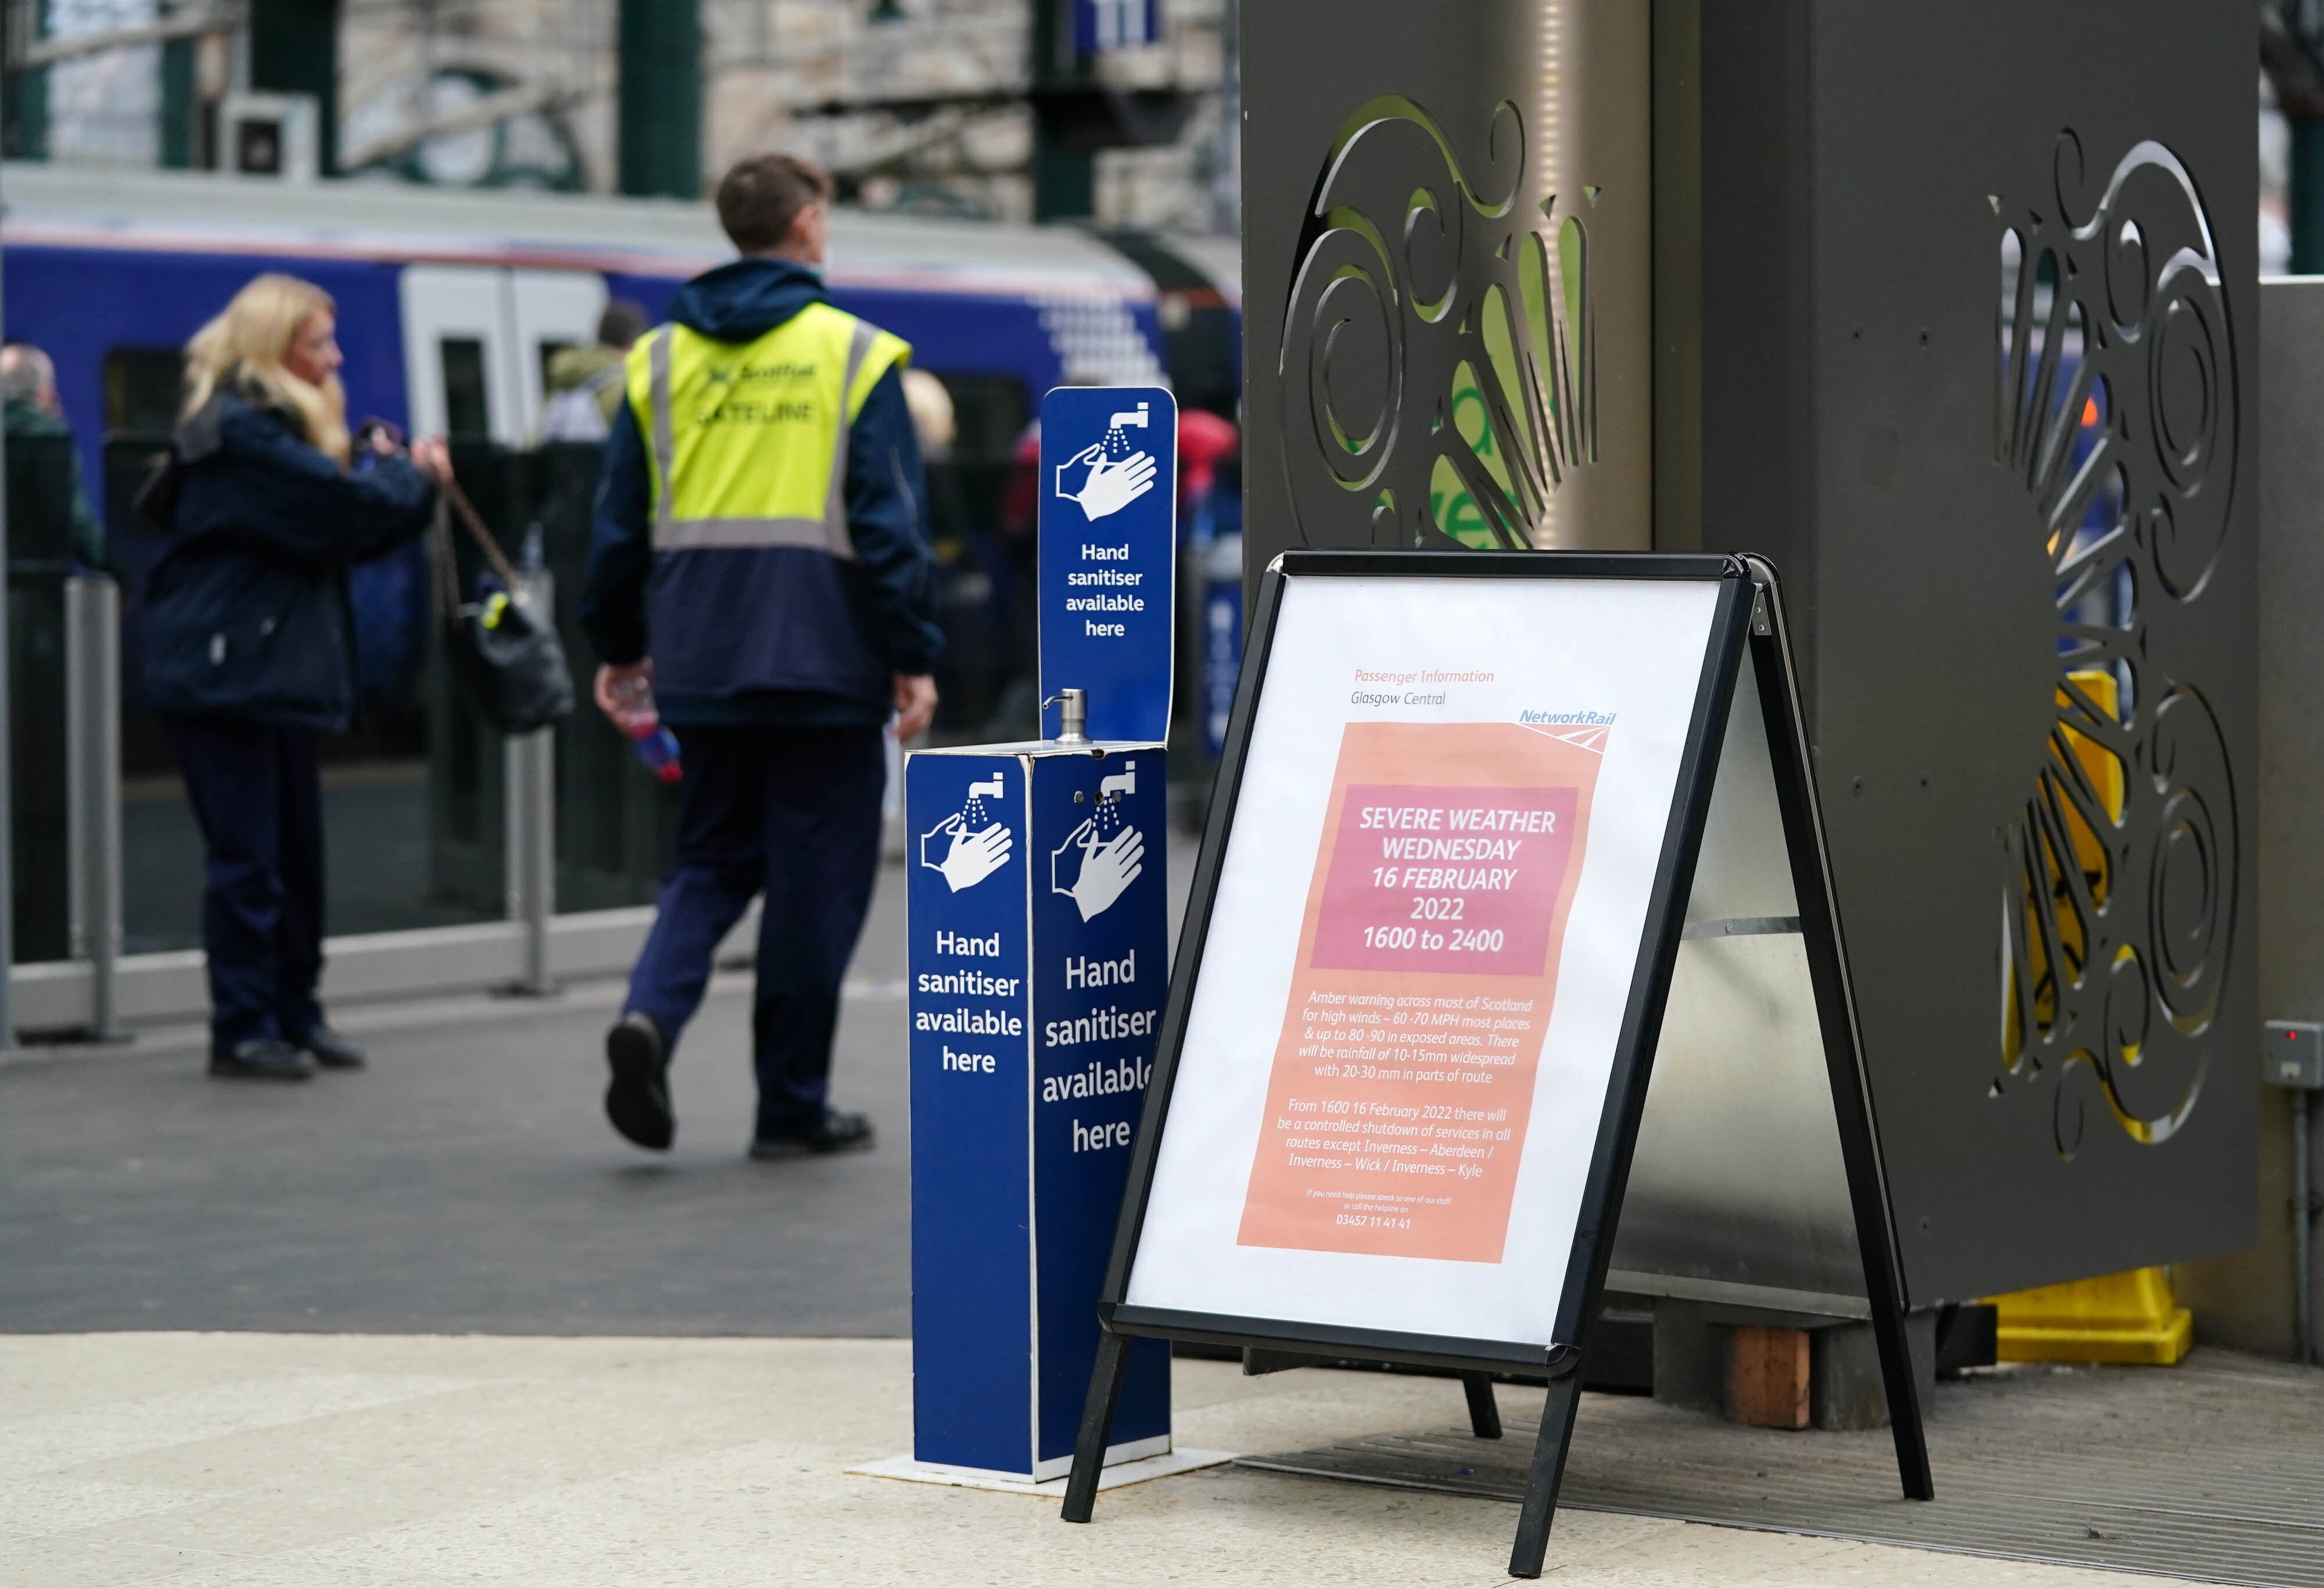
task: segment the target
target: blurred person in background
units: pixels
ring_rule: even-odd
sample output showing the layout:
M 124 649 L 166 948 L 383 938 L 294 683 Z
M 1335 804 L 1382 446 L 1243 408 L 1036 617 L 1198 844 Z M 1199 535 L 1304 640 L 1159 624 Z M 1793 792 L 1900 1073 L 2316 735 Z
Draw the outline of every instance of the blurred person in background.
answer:
M 5 435 L 9 439 L 43 437 L 71 439 L 72 432 L 59 399 L 53 363 L 45 352 L 31 344 L 11 343 L 0 347 L 0 399 L 5 399 Z M 91 510 L 83 486 L 78 450 L 69 453 L 70 475 L 70 544 L 74 561 L 89 569 L 110 572 L 103 533 Z
M 620 1019 L 606 1035 L 608 1119 L 633 1144 L 665 1151 L 675 1136 L 667 1072 L 673 1046 L 701 1003 L 717 943 L 762 892 L 752 1042 L 759 1096 L 750 1156 L 770 1159 L 869 1148 L 872 1122 L 826 1101 L 843 977 L 862 930 L 879 863 L 886 728 L 906 741 L 927 729 L 936 703 L 931 668 L 943 639 L 934 617 L 923 464 L 904 382 L 908 346 L 828 303 L 822 277 L 831 184 L 820 170 L 784 154 L 740 161 L 717 188 L 716 214 L 741 256 L 693 280 L 675 298 L 671 322 L 649 333 L 629 355 L 627 397 L 605 450 L 579 620 L 600 656 L 596 702 L 625 734 L 648 709 L 676 733 L 684 773 L 676 849 Z
M 537 439 L 540 442 L 604 442 L 610 434 L 613 420 L 623 399 L 625 355 L 649 326 L 644 309 L 632 300 L 618 298 L 609 301 L 600 315 L 594 345 L 561 347 L 551 356 L 545 373 L 546 402 Z
M 316 998 L 324 930 L 324 841 L 316 738 L 352 725 L 356 674 L 346 573 L 351 563 L 380 555 L 425 530 L 450 465 L 441 438 L 419 440 L 406 453 L 388 427 L 368 425 L 359 448 L 346 428 L 333 299 L 317 287 L 284 274 L 257 276 L 187 344 L 188 398 L 169 464 L 141 500 L 141 511 L 168 527 L 168 542 L 148 577 L 143 620 L 146 696 L 171 732 L 206 850 L 203 934 L 212 1007 L 212 1076 L 303 1080 L 318 1067 L 359 1069 L 364 1056 L 329 1029 Z
M 957 436 L 957 418 L 951 395 L 940 379 L 926 371 L 907 367 L 902 372 L 904 396 L 922 449 L 924 461 L 933 461 L 947 455 Z

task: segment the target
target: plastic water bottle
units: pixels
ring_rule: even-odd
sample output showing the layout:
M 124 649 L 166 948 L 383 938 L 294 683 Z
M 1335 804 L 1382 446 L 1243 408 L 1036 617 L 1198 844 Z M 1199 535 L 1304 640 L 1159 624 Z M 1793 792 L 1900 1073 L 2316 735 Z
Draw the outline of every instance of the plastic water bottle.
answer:
M 677 784 L 683 776 L 678 743 L 669 730 L 653 717 L 648 726 L 633 730 L 632 737 L 633 748 L 640 761 L 663 784 Z
M 616 689 L 616 725 L 632 741 L 637 758 L 663 784 L 677 784 L 683 776 L 679 745 L 671 731 L 660 722 L 650 683 L 641 676 Z

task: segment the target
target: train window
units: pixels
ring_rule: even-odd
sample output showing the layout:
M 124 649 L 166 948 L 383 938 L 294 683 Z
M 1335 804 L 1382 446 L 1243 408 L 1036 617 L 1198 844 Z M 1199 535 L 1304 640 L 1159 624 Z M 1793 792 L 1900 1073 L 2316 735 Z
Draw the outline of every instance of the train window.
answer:
M 106 426 L 107 432 L 167 432 L 176 427 L 183 390 L 184 355 L 180 348 L 115 347 L 105 355 L 102 370 Z
M 964 374 L 938 372 L 938 377 L 953 399 L 956 424 L 954 452 L 967 455 L 1007 455 L 1029 421 L 1032 412 L 1024 382 L 1017 377 L 994 374 Z
M 484 344 L 479 337 L 445 337 L 439 339 L 439 357 L 444 384 L 447 437 L 455 441 L 490 440 L 491 427 L 486 383 Z

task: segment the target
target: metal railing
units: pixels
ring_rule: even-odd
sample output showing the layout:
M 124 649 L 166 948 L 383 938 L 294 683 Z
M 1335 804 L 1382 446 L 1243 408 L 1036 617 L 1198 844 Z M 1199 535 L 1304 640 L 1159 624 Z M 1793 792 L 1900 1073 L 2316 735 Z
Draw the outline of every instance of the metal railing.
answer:
M 469 498 L 523 574 L 522 601 L 552 620 L 565 646 L 581 709 L 561 726 L 507 738 L 483 725 L 439 668 L 431 668 L 413 696 L 427 726 L 426 875 L 414 891 L 466 923 L 356 933 L 327 940 L 322 996 L 328 1002 L 491 989 L 545 996 L 564 981 L 626 971 L 650 928 L 655 886 L 675 830 L 675 797 L 639 766 L 629 744 L 586 702 L 596 658 L 570 609 L 586 565 L 597 449 L 563 444 L 521 453 L 481 445 L 455 448 L 455 462 Z M 43 702 L 32 739 L 17 724 L 20 798 L 36 770 L 42 812 L 60 804 L 61 875 L 41 884 L 34 962 L 11 965 L 6 981 L 15 1029 L 41 1038 L 115 1039 L 129 1025 L 199 1019 L 208 1008 L 204 955 L 190 945 L 133 952 L 150 911 L 152 853 L 124 840 L 124 776 L 166 785 L 167 752 L 159 724 L 138 707 L 136 677 L 125 675 L 124 594 L 108 576 L 67 573 L 48 491 L 35 500 L 12 485 L 12 504 L 29 520 L 23 544 L 40 553 L 37 595 L 22 610 L 61 639 L 12 683 Z M 1012 669 L 1004 574 L 991 534 L 1007 464 L 981 458 L 937 472 L 936 528 L 954 585 L 981 604 L 964 619 L 945 609 L 963 675 L 945 679 L 949 700 L 978 718 L 1001 699 Z M 161 546 L 130 525 L 124 509 L 161 437 L 125 435 L 108 441 L 102 474 L 113 554 L 134 592 Z M 43 815 L 15 843 L 36 874 L 59 860 Z M 746 957 L 755 935 L 755 909 L 737 927 L 721 958 Z M 170 859 L 170 884 L 195 886 L 189 854 Z M 477 571 L 464 554 L 459 574 L 464 591 Z
M 512 989 L 530 996 L 546 996 L 557 990 L 549 962 L 549 932 L 555 914 L 557 856 L 556 729 L 545 727 L 528 733 L 508 735 L 504 742 L 504 842 L 507 916 L 523 929 L 523 969 Z M 555 591 L 554 576 L 544 570 L 525 573 L 516 599 L 534 616 L 553 622 Z
M 430 803 L 435 870 L 454 876 L 484 913 L 499 906 L 503 919 L 339 936 L 326 942 L 325 999 L 341 1001 L 486 988 L 546 995 L 567 978 L 616 973 L 629 967 L 650 928 L 661 819 L 640 820 L 665 797 L 590 709 L 560 731 L 594 752 L 587 779 L 560 789 L 559 728 L 503 738 L 484 728 L 446 683 L 428 690 L 431 741 L 466 740 L 463 755 L 433 757 L 430 777 L 471 779 L 459 796 L 487 822 L 462 840 L 447 828 L 441 799 Z M 12 682 L 40 695 L 28 717 L 43 765 L 19 772 L 60 770 L 58 846 L 45 826 L 16 833 L 15 849 L 63 873 L 31 906 L 44 927 L 36 961 L 8 967 L 14 1029 L 45 1040 L 113 1040 L 127 1024 L 199 1018 L 208 1008 L 204 958 L 197 948 L 124 954 L 124 893 L 134 881 L 124 852 L 123 595 L 113 579 L 46 557 L 18 568 L 41 632 L 60 634 L 42 652 L 55 661 Z M 548 549 L 553 564 L 527 569 L 519 598 L 537 612 L 558 619 L 578 684 L 595 665 L 569 614 L 558 614 L 556 559 L 578 566 L 586 555 L 587 490 L 595 455 L 550 458 L 477 449 L 460 458 L 463 476 L 503 544 Z M 583 821 L 639 833 L 612 854 L 576 855 L 588 894 L 614 906 L 559 915 L 560 806 L 577 802 Z M 50 512 L 16 501 L 28 521 L 24 542 L 44 548 Z M 114 542 L 132 563 L 149 562 L 158 546 L 123 544 L 134 530 L 117 523 Z
M 11 967 L 15 1021 L 19 1031 L 64 1040 L 116 1040 L 125 1023 L 198 1018 L 208 1008 L 208 989 L 199 950 L 124 955 L 122 951 L 124 881 L 120 731 L 120 597 L 111 578 L 78 574 L 65 582 L 64 684 L 68 959 Z M 556 913 L 556 732 L 547 729 L 503 741 L 505 921 L 337 938 L 327 943 L 326 998 L 346 999 L 500 987 L 532 994 L 554 992 L 559 978 L 619 972 L 634 958 L 651 920 L 650 906 L 559 916 Z M 545 610 L 553 602 L 553 581 L 540 574 L 523 598 Z
M 78 574 L 65 583 L 65 683 L 69 959 L 88 966 L 88 1018 L 82 1029 L 92 1041 L 110 1041 L 118 1034 L 116 981 L 122 946 L 123 865 L 119 592 L 108 575 Z

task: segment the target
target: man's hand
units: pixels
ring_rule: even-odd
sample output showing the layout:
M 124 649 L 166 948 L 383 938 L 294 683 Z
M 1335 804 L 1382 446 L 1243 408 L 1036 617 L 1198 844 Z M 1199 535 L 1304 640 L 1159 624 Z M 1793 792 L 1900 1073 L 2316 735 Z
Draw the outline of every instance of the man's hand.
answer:
M 937 691 L 932 676 L 927 675 L 909 675 L 899 673 L 893 675 L 895 719 L 891 731 L 899 744 L 907 744 L 927 731 L 931 723 L 937 701 Z
M 636 703 L 651 685 L 652 665 L 650 657 L 625 665 L 601 665 L 595 676 L 592 698 L 618 730 L 628 736 Z

